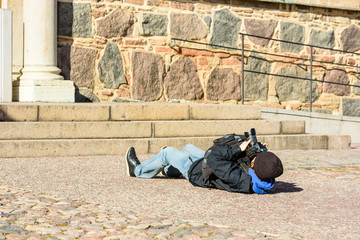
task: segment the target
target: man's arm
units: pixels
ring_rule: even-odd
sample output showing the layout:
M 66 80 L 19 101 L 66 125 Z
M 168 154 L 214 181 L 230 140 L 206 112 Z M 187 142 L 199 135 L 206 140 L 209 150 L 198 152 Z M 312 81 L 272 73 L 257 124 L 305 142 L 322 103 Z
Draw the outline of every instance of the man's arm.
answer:
M 237 156 L 246 149 L 249 142 L 246 142 L 238 147 L 222 146 L 212 151 L 207 158 L 207 162 L 208 166 L 212 169 L 217 178 L 219 178 L 224 184 L 228 185 L 231 190 L 235 192 L 249 192 L 249 188 L 251 188 L 251 176 L 242 171 L 242 170 L 233 157 Z

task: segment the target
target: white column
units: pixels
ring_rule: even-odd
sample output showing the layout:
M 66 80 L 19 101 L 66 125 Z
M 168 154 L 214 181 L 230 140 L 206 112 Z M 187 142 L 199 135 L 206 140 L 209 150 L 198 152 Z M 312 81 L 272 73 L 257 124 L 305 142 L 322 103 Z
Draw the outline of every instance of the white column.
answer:
M 20 80 L 15 82 L 14 93 L 15 99 L 21 101 L 40 102 L 74 102 L 75 89 L 72 81 L 68 80 L 64 80 L 60 74 L 61 70 L 57 66 L 57 0 L 23 0 L 23 7 L 24 31 L 24 66 Z
M 12 14 L 11 10 L 7 9 L 0 9 L 0 102 L 12 102 Z

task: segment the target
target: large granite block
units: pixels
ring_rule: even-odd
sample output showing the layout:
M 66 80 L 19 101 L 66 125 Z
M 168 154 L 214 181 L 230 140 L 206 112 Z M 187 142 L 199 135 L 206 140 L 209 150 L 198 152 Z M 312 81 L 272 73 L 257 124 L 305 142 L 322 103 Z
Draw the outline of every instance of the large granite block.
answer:
M 170 19 L 170 33 L 172 37 L 189 40 L 194 39 L 202 39 L 206 37 L 208 33 L 208 28 L 204 22 L 199 18 L 197 14 L 172 13 L 171 12 Z
M 107 43 L 104 54 L 99 62 L 98 67 L 100 81 L 103 82 L 104 87 L 110 89 L 114 89 L 118 88 L 121 84 L 125 84 L 127 83 L 124 72 L 123 67 L 123 60 L 116 43 Z
M 281 27 L 280 32 L 280 40 L 281 40 L 303 44 L 305 39 L 305 28 L 302 26 L 295 23 L 286 22 L 282 22 L 280 26 Z M 284 52 L 298 53 L 303 49 L 302 45 L 284 42 L 280 42 L 281 51 Z
M 165 79 L 165 85 L 166 91 L 168 98 L 173 99 L 181 99 L 194 100 L 203 98 L 204 94 L 201 85 L 197 72 L 196 64 L 189 58 L 185 57 L 181 57 L 174 62 L 171 66 L 169 71 Z
M 237 47 L 237 41 L 239 37 L 240 26 L 242 21 L 233 14 L 227 9 L 223 9 L 214 11 L 212 21 L 212 34 L 210 40 L 211 44 L 223 46 L 228 47 Z
M 230 68 L 221 69 L 216 67 L 211 73 L 208 80 L 207 87 L 207 98 L 210 100 L 241 100 L 241 95 L 240 76 Z
M 276 91 L 280 102 L 284 101 L 293 100 L 298 100 L 302 102 L 310 102 L 310 80 L 295 79 L 298 78 L 304 78 L 309 79 L 310 77 L 309 72 L 302 68 L 297 66 L 293 66 L 289 67 L 283 67 L 275 73 L 278 75 L 290 76 L 295 78 L 275 76 L 274 78 Z M 312 101 L 314 102 L 319 96 L 319 94 L 316 82 L 313 82 L 312 87 Z
M 163 58 L 159 54 L 155 54 L 142 52 L 133 52 L 131 57 L 132 79 L 132 98 L 137 100 L 148 101 L 156 101 L 162 96 L 164 76 L 165 76 L 165 63 Z

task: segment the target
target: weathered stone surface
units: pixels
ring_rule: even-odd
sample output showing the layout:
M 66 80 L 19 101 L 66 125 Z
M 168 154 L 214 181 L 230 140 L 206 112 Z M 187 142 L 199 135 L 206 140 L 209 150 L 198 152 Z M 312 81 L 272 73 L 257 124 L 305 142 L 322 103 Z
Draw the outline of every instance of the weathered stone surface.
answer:
M 208 33 L 208 29 L 204 22 L 199 18 L 197 14 L 171 13 L 170 18 L 170 32 L 172 36 L 172 37 L 190 40 L 193 39 L 202 39 L 206 37 Z
M 168 35 L 167 34 L 168 17 L 167 15 L 159 14 L 143 13 L 141 18 L 141 22 L 140 23 L 142 27 L 141 30 L 141 35 L 162 36 Z
M 357 51 L 360 49 L 360 28 L 354 25 L 352 25 L 344 30 L 341 35 L 341 39 L 344 51 L 356 52 Z
M 351 89 L 352 93 L 356 95 L 360 95 L 360 80 L 358 79 L 356 79 L 353 85 L 359 86 L 357 87 L 351 87 Z
M 62 2 L 58 2 L 58 35 L 67 36 L 72 36 L 72 27 L 74 19 L 74 14 L 73 3 Z
M 94 86 L 94 78 L 95 62 L 97 51 L 93 49 L 73 46 L 71 48 L 71 66 L 70 79 L 74 82 L 77 87 L 86 87 L 92 89 Z
M 212 34 L 210 40 L 211 44 L 219 45 L 229 47 L 237 47 L 237 41 L 239 36 L 239 32 L 241 24 L 241 20 L 234 15 L 227 9 L 216 10 L 213 14 L 212 29 Z
M 130 11 L 123 10 L 117 9 L 119 10 L 115 10 L 108 15 L 104 18 L 99 20 L 97 20 L 97 30 L 96 28 L 97 35 L 108 38 L 127 36 L 129 36 L 132 34 L 134 21 L 133 13 L 129 12 Z
M 255 35 L 263 37 L 272 38 L 275 29 L 278 24 L 278 21 L 274 20 L 270 20 L 250 19 L 245 19 L 244 22 L 245 27 L 247 35 L 248 34 Z M 271 40 L 254 37 L 250 37 L 249 35 L 249 39 L 254 43 L 261 46 L 266 47 L 270 41 Z
M 58 2 L 58 31 L 59 35 L 68 36 L 90 38 L 88 37 L 92 37 L 92 18 L 91 3 L 72 3 Z
M 294 100 L 298 100 L 302 102 L 310 102 L 310 81 L 286 77 L 274 77 L 275 81 L 275 85 L 276 91 L 280 101 Z M 284 67 L 275 73 L 278 75 L 283 75 L 296 77 L 303 78 L 310 78 L 309 72 L 300 67 L 296 66 L 290 67 Z M 319 96 L 319 94 L 316 82 L 313 82 L 312 87 L 312 101 L 314 102 Z
M 326 81 L 324 84 L 323 89 L 325 93 L 332 93 L 340 96 L 349 95 L 350 93 L 350 86 L 337 85 L 337 84 L 326 83 L 326 82 L 330 82 L 348 84 L 350 82 L 347 74 L 344 70 L 338 69 L 333 69 L 331 70 L 327 70 L 324 77 L 324 81 Z
M 163 58 L 158 54 L 147 53 L 141 52 L 133 52 L 131 61 L 132 75 L 132 95 L 133 99 L 147 101 L 153 101 L 157 100 L 161 97 L 163 89 L 163 81 L 165 73 L 165 63 Z
M 281 25 L 280 36 L 280 40 L 282 40 L 299 43 L 304 43 L 305 35 L 305 30 L 303 26 L 294 23 L 286 22 L 282 22 Z M 299 53 L 303 48 L 303 46 L 301 45 L 289 43 L 282 42 L 280 43 L 281 51 L 286 52 Z
M 203 98 L 204 93 L 203 92 L 199 78 L 197 74 L 197 69 L 195 63 L 189 58 L 185 57 L 181 57 L 174 62 L 171 66 L 170 70 L 167 74 L 165 81 L 165 85 L 166 91 L 168 98 L 173 99 L 181 99 L 194 100 Z
M 61 75 L 63 76 L 65 80 L 69 80 L 70 78 L 70 74 L 71 68 L 70 63 L 71 49 L 71 45 L 59 45 L 57 51 L 57 60 L 58 66 L 61 70 Z
M 360 99 L 358 98 L 342 98 L 341 101 L 341 112 L 343 116 L 349 116 L 360 117 Z
M 316 29 L 311 29 L 310 35 L 309 44 L 312 45 L 329 48 L 334 48 L 335 44 L 335 38 L 334 31 L 332 30 L 327 31 L 323 31 Z
M 99 62 L 98 67 L 100 81 L 102 82 L 105 88 L 113 89 L 118 88 L 121 84 L 125 84 L 127 83 L 124 72 L 123 67 L 123 60 L 119 51 L 118 47 L 116 43 L 107 43 L 104 54 Z
M 96 95 L 90 90 L 86 88 L 78 88 L 80 89 L 75 89 L 75 102 L 100 102 L 100 101 Z
M 210 29 L 211 25 L 212 20 L 211 16 L 207 15 L 205 16 L 204 16 L 203 20 Z
M 256 73 L 244 72 L 244 80 L 245 90 L 244 88 L 245 99 L 262 100 L 267 100 L 269 82 L 268 84 L 269 75 L 260 74 Z M 270 73 L 271 64 L 264 58 L 257 54 L 251 54 L 246 65 L 245 70 L 255 71 L 259 72 Z
M 235 72 L 232 69 L 228 68 L 223 69 L 215 68 L 210 75 L 208 80 L 207 87 L 207 98 L 210 100 L 241 100 L 241 95 L 240 76 Z

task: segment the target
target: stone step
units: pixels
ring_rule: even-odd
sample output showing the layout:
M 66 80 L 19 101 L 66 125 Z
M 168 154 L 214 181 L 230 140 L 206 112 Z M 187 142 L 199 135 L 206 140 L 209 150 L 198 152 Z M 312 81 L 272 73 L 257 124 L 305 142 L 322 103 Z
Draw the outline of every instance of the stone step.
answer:
M 239 120 L 260 119 L 261 115 L 261 108 L 257 106 L 236 105 L 224 104 L 188 104 L 166 103 L 65 103 L 0 103 L 0 121 L 92 121 L 126 121 L 135 120 L 139 121 L 146 120 Z
M 141 138 L 119 139 L 80 139 L 38 140 L 0 140 L 0 158 L 31 157 L 44 157 L 94 155 L 124 155 L 128 147 L 134 146 L 139 154 L 152 153 L 157 153 L 164 146 L 171 146 L 180 148 L 189 143 L 193 144 L 205 150 L 212 145 L 212 140 L 219 136 L 213 136 L 211 137 L 189 137 L 167 138 Z M 298 134 L 299 135 L 268 135 L 258 136 L 259 141 L 268 143 L 270 150 L 283 150 L 287 149 L 291 150 L 300 149 L 304 150 L 311 149 L 348 149 L 350 144 L 350 137 L 338 135 L 334 136 Z
M 100 138 L 104 139 L 115 138 L 148 138 L 153 137 L 157 138 L 166 137 L 187 137 L 218 136 L 225 135 L 231 133 L 242 133 L 255 126 L 258 135 L 295 134 L 301 134 L 305 133 L 305 121 L 289 120 L 214 120 L 183 120 L 181 121 L 110 121 L 88 122 L 0 122 L 0 139 L 19 139 L 91 139 Z

